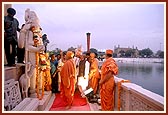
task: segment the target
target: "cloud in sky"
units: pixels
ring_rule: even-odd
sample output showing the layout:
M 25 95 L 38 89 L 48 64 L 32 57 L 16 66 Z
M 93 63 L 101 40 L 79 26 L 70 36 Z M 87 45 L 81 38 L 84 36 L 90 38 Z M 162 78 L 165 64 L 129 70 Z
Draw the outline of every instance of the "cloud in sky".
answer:
M 19 20 L 21 26 L 24 21 L 24 11 L 28 8 L 36 12 L 40 20 L 41 27 L 43 28 L 43 33 L 47 34 L 50 41 L 48 48 L 51 49 L 58 47 L 66 51 L 70 46 L 76 47 L 81 44 L 86 51 L 86 33 L 89 32 L 91 33 L 91 47 L 98 49 L 104 49 L 109 48 L 114 49 L 114 46 L 127 47 L 138 47 L 138 49 L 151 48 L 155 53 L 160 47 L 160 43 L 162 43 L 162 49 L 163 51 L 164 35 L 164 4 L 156 4 L 148 3 L 143 4 L 135 3 L 137 4 L 116 3 L 110 2 L 112 3 L 73 3 L 75 2 L 61 3 L 56 2 L 54 3 L 32 3 L 27 4 L 19 3 L 20 4 L 13 3 L 12 7 L 16 9 L 17 13 L 15 17 Z

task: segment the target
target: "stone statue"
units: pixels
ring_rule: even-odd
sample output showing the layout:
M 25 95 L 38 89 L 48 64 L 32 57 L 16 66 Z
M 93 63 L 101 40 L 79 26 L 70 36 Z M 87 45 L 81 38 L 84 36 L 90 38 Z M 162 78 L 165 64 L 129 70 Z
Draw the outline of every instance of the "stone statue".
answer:
M 39 73 L 37 67 L 35 67 L 39 65 L 36 65 L 37 58 L 36 54 L 44 51 L 45 49 L 45 48 L 42 41 L 42 30 L 39 23 L 39 20 L 35 12 L 30 10 L 31 9 L 26 9 L 25 14 L 25 19 L 24 34 L 20 34 L 19 39 L 23 39 L 18 41 L 25 41 L 21 43 L 18 43 L 22 46 L 26 45 L 25 46 L 25 51 L 26 49 L 25 56 L 25 75 L 22 75 L 19 81 L 21 82 L 22 80 L 22 87 L 26 87 L 24 89 L 28 89 L 30 85 L 30 97 L 36 97 L 36 74 L 38 74 Z M 30 84 L 31 85 L 25 84 L 29 82 L 25 82 L 25 81 L 30 79 Z M 28 69 L 28 62 L 30 65 L 30 69 Z M 40 84 L 40 88 L 42 87 Z M 24 90 L 26 91 L 28 90 Z
M 27 78 L 25 74 L 22 74 L 19 80 L 19 85 L 20 83 L 22 97 L 23 99 L 27 97 L 28 97 L 28 89 L 30 86 L 30 79 L 28 76 Z M 28 71 L 30 71 L 30 67 L 29 67 Z M 30 64 L 28 65 L 30 66 Z

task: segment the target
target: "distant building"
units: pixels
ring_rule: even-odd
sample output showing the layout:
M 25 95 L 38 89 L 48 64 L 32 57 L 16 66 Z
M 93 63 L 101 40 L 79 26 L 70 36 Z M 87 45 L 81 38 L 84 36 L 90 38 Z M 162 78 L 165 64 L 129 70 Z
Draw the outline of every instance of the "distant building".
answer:
M 118 47 L 116 47 L 115 45 L 114 50 L 115 57 L 130 57 L 135 58 L 139 57 L 139 50 L 136 48 L 138 47 L 134 48 L 134 45 L 131 49 L 130 47 L 126 48 L 121 48 L 118 44 Z

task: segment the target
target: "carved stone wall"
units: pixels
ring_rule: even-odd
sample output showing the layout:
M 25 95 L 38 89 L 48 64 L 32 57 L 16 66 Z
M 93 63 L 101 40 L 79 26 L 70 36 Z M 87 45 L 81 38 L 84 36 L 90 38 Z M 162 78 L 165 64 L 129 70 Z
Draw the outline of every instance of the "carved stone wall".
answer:
M 136 91 L 132 90 L 130 92 L 130 102 L 131 102 L 130 106 L 130 110 L 134 110 L 135 112 L 135 110 L 142 111 L 163 111 L 164 109 L 164 105 L 158 101 L 153 99 L 152 98 L 154 95 L 157 100 L 157 96 L 156 94 L 150 95 L 146 93 L 146 95 L 143 94 L 139 92 L 138 94 Z
M 140 96 L 133 93 L 130 93 L 131 97 L 130 95 L 131 98 L 130 99 L 131 104 L 130 105 L 130 110 L 135 111 L 148 111 L 146 110 L 150 111 L 154 111 L 155 109 L 148 103 L 149 101 L 141 97 Z
M 145 89 L 140 86 L 133 83 L 122 83 L 121 87 L 120 102 L 121 107 L 120 110 L 123 111 L 164 111 L 164 97 L 161 96 L 157 94 Z M 117 108 L 118 103 L 117 98 L 118 100 L 118 91 L 117 93 L 118 88 L 117 83 L 123 79 L 115 77 L 115 81 L 116 85 L 115 90 L 115 108 Z
M 13 80 L 15 79 L 11 79 L 6 81 L 5 80 L 4 87 L 4 110 L 9 111 L 11 110 L 22 101 L 20 90 L 18 81 Z
M 121 104 L 121 110 L 124 111 L 126 107 L 126 100 L 127 102 L 126 97 L 126 93 L 127 93 L 125 89 L 124 91 L 122 87 L 121 96 L 120 94 Z

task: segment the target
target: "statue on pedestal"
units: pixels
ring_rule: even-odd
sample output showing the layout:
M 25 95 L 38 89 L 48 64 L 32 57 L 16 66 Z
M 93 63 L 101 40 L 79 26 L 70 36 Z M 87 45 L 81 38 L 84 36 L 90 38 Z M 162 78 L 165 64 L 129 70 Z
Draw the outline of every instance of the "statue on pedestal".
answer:
M 19 81 L 20 81 L 21 87 L 24 87 L 24 89 L 28 89 L 30 86 L 30 97 L 36 97 L 37 89 L 36 91 L 37 86 L 39 89 L 42 89 L 42 81 L 39 71 L 39 53 L 44 53 L 45 48 L 43 44 L 42 38 L 42 30 L 39 23 L 39 20 L 35 12 L 30 10 L 31 9 L 27 9 L 25 12 L 25 26 L 23 27 L 24 33 L 20 34 L 19 39 L 23 39 L 18 41 L 24 41 L 22 45 L 25 45 L 25 64 L 25 74 L 22 75 Z M 30 85 L 26 85 L 26 83 L 30 83 Z M 29 81 L 30 79 L 30 82 L 24 82 L 28 80 Z M 38 76 L 38 80 L 37 82 L 37 78 Z M 27 96 L 26 94 L 25 98 Z M 29 70 L 28 68 L 29 65 Z M 27 91 L 26 93 L 28 93 Z M 38 98 L 38 95 L 37 96 Z

